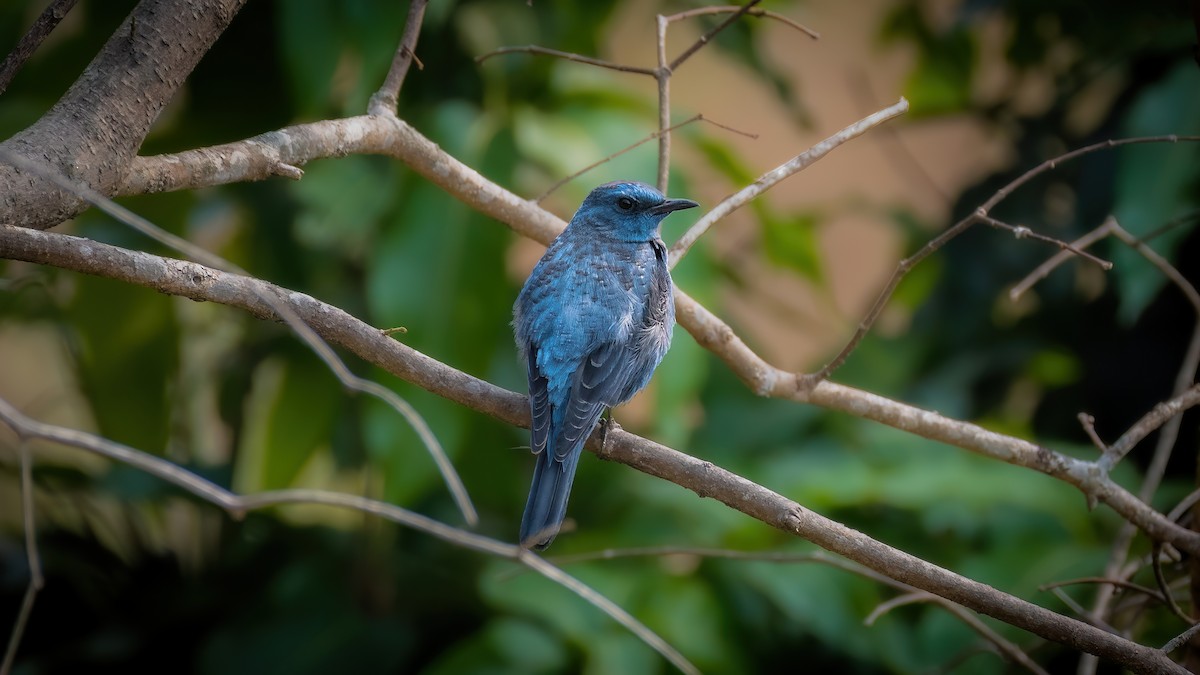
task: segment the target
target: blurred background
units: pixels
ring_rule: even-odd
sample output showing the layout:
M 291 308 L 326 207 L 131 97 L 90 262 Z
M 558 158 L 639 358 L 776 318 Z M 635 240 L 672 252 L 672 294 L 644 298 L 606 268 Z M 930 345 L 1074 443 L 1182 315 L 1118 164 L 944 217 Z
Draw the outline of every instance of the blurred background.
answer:
M 744 18 L 680 68 L 671 81 L 673 121 L 699 114 L 757 139 L 699 121 L 675 132 L 670 193 L 708 206 L 846 125 L 905 96 L 911 113 L 843 147 L 720 224 L 675 270 L 676 283 L 732 324 L 751 346 L 780 367 L 813 370 L 836 353 L 899 260 L 1041 160 L 1111 137 L 1200 133 L 1200 69 L 1193 55 L 1192 3 L 928 1 L 766 2 L 761 5 L 821 32 L 819 42 L 780 22 Z M 670 667 L 628 632 L 565 589 L 504 563 L 353 512 L 291 506 L 237 520 L 134 470 L 69 449 L 35 445 L 36 517 L 46 576 L 18 655 L 16 673 L 129 672 L 134 668 L 204 673 L 659 673 Z M 0 260 L 0 395 L 36 419 L 89 431 L 169 459 L 241 493 L 300 485 L 375 496 L 459 526 L 462 522 L 424 448 L 402 418 L 373 400 L 346 395 L 324 365 L 286 330 L 235 310 L 35 265 Z M 978 226 L 917 267 L 835 380 L 1087 458 L 1096 456 L 1075 417 L 1086 410 L 1109 442 L 1170 392 L 1196 317 L 1180 292 L 1146 261 L 1111 240 L 1094 248 L 1114 270 L 1072 260 L 1015 303 L 1007 291 L 1057 249 Z M 1102 574 L 1120 520 L 1105 507 L 1090 512 L 1077 490 L 1045 477 L 835 412 L 756 397 L 682 330 L 649 389 L 615 415 L 629 429 L 732 470 L 887 543 L 1060 612 L 1071 611 L 1040 584 Z M 399 340 L 459 369 L 519 392 L 526 386 L 510 335 L 511 302 L 543 247 L 468 209 L 397 162 L 375 156 L 313 161 L 300 182 L 278 180 L 122 200 L 128 207 L 268 280 L 336 305 L 379 327 L 406 326 Z M 657 127 L 654 80 L 523 53 L 473 61 L 498 46 L 535 44 L 640 66 L 655 65 L 654 16 L 701 6 L 694 2 L 431 1 L 398 114 L 489 179 L 532 199 L 562 178 L 643 138 Z M 568 564 L 565 569 L 619 603 L 708 672 L 946 672 L 1001 673 L 1011 667 L 945 610 L 923 604 L 897 608 L 866 628 L 863 618 L 896 592 L 831 566 L 720 560 L 680 554 Z M 384 0 L 249 2 L 159 120 L 141 154 L 177 151 L 244 138 L 295 123 L 359 114 L 387 71 L 408 5 Z M 1171 226 L 1150 243 L 1190 279 L 1197 278 L 1200 147 L 1184 144 L 1127 147 L 1088 156 L 1031 181 L 992 212 L 995 217 L 1068 241 L 1098 226 L 1109 213 L 1138 236 Z M 589 456 L 582 461 L 569 513 L 573 530 L 559 537 L 549 555 L 655 545 L 802 552 L 814 547 L 676 486 Z M 514 542 L 533 464 L 525 432 L 438 398 L 348 357 L 353 370 L 395 389 L 421 412 L 453 458 L 481 514 L 480 533 Z M 0 138 L 30 125 L 67 89 L 135 2 L 82 0 L 0 98 Z M 26 586 L 15 436 L 0 428 L 0 633 L 7 636 Z M 542 204 L 566 219 L 592 186 L 619 177 L 654 182 L 657 148 L 650 142 L 552 192 Z M 1196 416 L 1188 415 L 1154 507 L 1167 510 L 1195 487 Z M 92 211 L 56 229 L 131 248 L 173 254 Z M 1159 646 L 1187 625 L 1153 604 L 1125 622 L 1136 640 Z M 1051 671 L 1073 672 L 1078 654 L 991 621 Z M 7 52 L 46 3 L 0 0 L 0 52 Z M 672 24 L 667 53 L 676 54 L 721 18 L 703 17 Z M 1118 468 L 1117 480 L 1137 492 L 1153 438 Z M 686 211 L 665 221 L 664 238 L 673 242 L 700 214 Z M 1067 594 L 1088 606 L 1095 587 L 1074 584 Z M 1147 554 L 1150 542 L 1139 536 L 1132 556 Z

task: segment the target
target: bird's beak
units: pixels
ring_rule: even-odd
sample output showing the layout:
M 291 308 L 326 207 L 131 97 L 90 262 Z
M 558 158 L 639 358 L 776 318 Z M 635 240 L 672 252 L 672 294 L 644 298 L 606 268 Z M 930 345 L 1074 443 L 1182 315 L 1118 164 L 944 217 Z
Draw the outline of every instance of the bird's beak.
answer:
M 686 199 L 668 199 L 662 203 L 648 210 L 653 214 L 658 215 L 665 215 L 675 211 L 697 207 L 699 203 Z

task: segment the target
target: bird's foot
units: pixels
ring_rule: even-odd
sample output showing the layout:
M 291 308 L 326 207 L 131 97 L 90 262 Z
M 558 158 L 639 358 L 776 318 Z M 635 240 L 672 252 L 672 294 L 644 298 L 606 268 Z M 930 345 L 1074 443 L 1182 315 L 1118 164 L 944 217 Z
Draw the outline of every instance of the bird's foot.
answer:
M 600 429 L 600 448 L 597 454 L 600 458 L 606 460 L 610 459 L 608 447 L 609 435 L 610 430 L 617 431 L 622 429 L 621 425 L 614 420 L 611 415 L 611 409 L 598 421 Z

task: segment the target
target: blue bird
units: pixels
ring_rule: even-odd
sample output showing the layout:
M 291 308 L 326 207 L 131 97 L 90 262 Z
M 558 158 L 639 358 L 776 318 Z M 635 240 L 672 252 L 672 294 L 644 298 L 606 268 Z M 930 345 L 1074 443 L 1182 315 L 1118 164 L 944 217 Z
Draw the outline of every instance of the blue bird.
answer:
M 552 243 L 527 280 L 514 305 L 514 331 L 518 349 L 527 366 L 531 423 L 531 448 L 538 458 L 520 530 L 520 545 L 541 550 L 549 545 L 561 527 L 582 447 L 604 411 L 627 401 L 645 386 L 669 347 L 674 320 L 672 283 L 667 264 L 667 250 L 659 234 L 660 223 L 670 212 L 699 206 L 687 199 L 668 199 L 652 187 L 638 182 L 620 181 L 598 186 L 586 197 L 566 228 Z

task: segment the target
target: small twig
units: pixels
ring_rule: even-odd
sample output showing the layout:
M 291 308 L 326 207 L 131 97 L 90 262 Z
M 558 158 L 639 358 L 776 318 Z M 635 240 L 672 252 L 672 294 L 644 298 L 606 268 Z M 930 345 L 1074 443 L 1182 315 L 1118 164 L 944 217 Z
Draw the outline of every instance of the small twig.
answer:
M 1200 403 L 1200 384 L 1196 384 L 1186 390 L 1181 394 L 1158 404 L 1127 430 L 1119 439 L 1109 446 L 1097 463 L 1105 471 L 1109 471 L 1140 441 L 1175 416 Z
M 0 65 L 0 94 L 4 93 L 15 76 L 41 44 L 79 0 L 54 0 L 37 18 Z
M 1009 294 L 1010 300 L 1016 301 L 1035 284 L 1044 279 L 1059 266 L 1073 257 L 1069 250 L 1064 250 L 1052 256 L 1036 268 L 1010 289 Z M 1107 236 L 1111 233 L 1110 222 L 1107 219 L 1105 223 L 1072 242 L 1070 246 L 1074 249 L 1082 250 Z
M 533 200 L 538 203 L 542 202 L 554 192 L 564 185 L 587 172 L 612 160 L 650 141 L 660 137 L 661 132 L 656 131 L 649 134 L 636 142 L 561 179 Z M 669 132 L 698 121 L 706 122 L 722 129 L 736 133 L 752 139 L 757 139 L 758 135 L 740 130 L 714 121 L 705 117 L 701 114 L 697 114 L 673 125 L 665 131 Z
M 1098 448 L 1102 453 L 1107 452 L 1108 447 L 1098 435 L 1094 426 L 1095 420 L 1094 416 L 1083 412 L 1077 413 L 1077 418 L 1086 434 L 1092 442 L 1094 446 Z
M 481 63 L 495 56 L 514 53 L 524 53 L 551 56 L 575 62 L 582 63 L 616 71 L 652 76 L 656 75 L 654 69 L 626 65 L 577 54 L 534 45 L 502 47 L 492 51 L 476 57 L 475 62 Z
M 406 334 L 408 331 L 407 327 L 401 326 L 385 329 L 381 329 L 381 333 L 386 336 L 390 336 L 396 334 Z
M 890 609 L 909 602 L 928 601 L 939 605 L 954 615 L 987 640 L 1004 656 L 1032 671 L 1044 675 L 1044 671 L 1019 647 L 994 631 L 970 611 L 958 604 L 883 575 L 850 561 L 819 551 L 804 553 L 769 551 L 745 551 L 699 547 L 660 546 L 619 549 L 611 549 L 553 557 L 552 561 L 560 565 L 597 560 L 608 560 L 630 557 L 652 557 L 672 555 L 689 555 L 710 558 L 777 563 L 821 563 L 903 591 L 904 595 L 880 605 L 863 622 L 870 627 L 877 618 Z
M 940 201 L 949 206 L 953 204 L 952 197 L 933 178 L 923 164 L 914 154 L 903 140 L 895 127 L 888 125 L 879 128 L 879 137 L 886 157 L 892 165 L 895 173 L 904 181 L 918 184 L 922 188 L 933 193 Z M 872 89 L 870 79 L 866 71 L 856 67 L 848 78 L 850 92 L 859 98 L 860 108 L 863 112 L 877 109 L 879 102 Z
M 44 582 L 39 550 L 36 538 L 36 523 L 33 498 L 32 465 L 33 461 L 29 448 L 29 437 L 17 430 L 19 438 L 18 445 L 18 454 L 20 465 L 21 504 L 27 561 L 30 577 L 3 659 L 0 663 L 0 675 L 10 675 L 20 643 L 37 595 L 43 586 Z
M 1046 591 L 1056 588 L 1080 584 L 1101 584 L 1136 591 L 1164 603 L 1166 599 L 1156 589 L 1117 578 L 1095 577 L 1082 577 L 1039 585 L 1037 590 Z
M 689 58 L 706 45 L 718 34 L 740 18 L 762 0 L 750 0 L 746 4 L 741 6 L 722 22 L 699 38 L 666 66 L 672 72 L 676 70 Z M 664 25 L 670 21 L 669 17 L 660 17 L 660 22 Z
M 1171 134 L 1167 135 L 1110 140 L 1083 147 L 1045 161 L 1027 171 L 1000 189 L 974 211 L 933 239 L 911 256 L 900 261 L 886 284 L 846 344 L 832 360 L 816 372 L 798 378 L 798 386 L 808 390 L 826 379 L 843 364 L 877 320 L 901 281 L 913 267 L 975 224 L 988 216 L 991 210 L 1015 190 L 1041 174 L 1054 169 L 1059 165 L 1096 151 L 1134 144 L 1192 142 L 1200 141 L 1200 136 L 1183 136 Z
M 1200 632 L 1200 623 L 1196 623 L 1179 635 L 1166 643 L 1161 649 L 1162 653 L 1169 654 L 1190 641 L 1194 637 Z
M 896 596 L 877 605 L 868 616 L 864 619 L 863 624 L 869 627 L 874 625 L 875 621 L 893 609 L 907 605 L 933 601 L 937 596 L 921 591 L 918 591 Z
M 603 595 L 534 554 L 526 550 L 522 550 L 519 560 L 528 567 L 574 592 L 582 598 L 603 611 L 636 635 L 640 639 L 664 657 L 684 673 L 699 675 L 700 671 L 674 648 L 627 612 Z
M 1172 508 L 1167 517 L 1173 521 L 1177 521 L 1180 517 L 1194 506 L 1198 502 L 1200 502 L 1200 488 L 1199 488 L 1190 493 L 1173 508 Z
M 1110 270 L 1114 266 L 1110 261 L 1104 260 L 1066 242 L 1040 234 L 1025 226 L 1015 226 L 988 216 L 981 216 L 980 221 L 994 228 L 1010 231 L 1018 239 L 1031 239 L 1054 245 L 1062 250 L 1091 261 L 1106 271 Z
M 739 6 L 711 6 L 686 10 L 666 17 L 668 22 L 674 22 L 691 18 L 698 16 L 743 11 L 746 15 L 761 18 L 769 18 L 785 24 L 803 33 L 815 40 L 820 39 L 820 34 L 816 31 L 779 13 L 768 10 L 757 8 L 746 9 Z
M 1049 675 L 1044 669 L 1030 658 L 1024 650 L 992 629 L 972 613 L 961 606 L 938 596 L 922 591 L 914 591 L 893 598 L 878 605 L 864 620 L 864 625 L 871 626 L 882 616 L 891 610 L 905 605 L 926 602 L 938 605 L 953 615 L 986 640 L 1004 657 L 1013 662 L 1038 675 Z
M 671 249 L 669 257 L 671 268 L 675 266 L 701 236 L 717 222 L 783 180 L 808 167 L 836 148 L 875 127 L 906 112 L 909 106 L 907 99 L 901 98 L 899 102 L 864 118 L 846 127 L 783 164 L 762 175 L 753 183 L 725 199 L 708 212 L 675 242 Z
M 175 485 L 239 518 L 249 511 L 287 504 L 314 504 L 346 508 L 375 515 L 433 536 L 453 545 L 483 553 L 512 559 L 534 570 L 552 582 L 560 584 L 626 627 L 685 673 L 700 673 L 695 667 L 660 637 L 612 602 L 548 562 L 522 548 L 451 526 L 392 504 L 355 495 L 317 490 L 300 489 L 278 490 L 248 495 L 239 495 L 169 461 L 89 433 L 43 423 L 27 417 L 5 400 L 0 399 L 0 419 L 22 438 L 38 438 L 88 451 L 128 465 Z
M 419 69 L 423 69 L 423 64 L 416 58 L 415 51 L 426 6 L 428 0 L 410 0 L 409 10 L 400 44 L 395 54 L 387 76 L 383 85 L 371 98 L 368 104 L 369 114 L 395 114 L 398 102 L 399 93 L 411 64 L 416 61 Z
M 408 421 L 431 455 L 466 522 L 474 526 L 478 521 L 478 516 L 462 481 L 432 431 L 416 409 L 392 390 L 378 383 L 355 376 L 328 344 L 290 308 L 284 298 L 255 289 L 257 296 L 272 309 L 332 371 L 345 388 L 376 397 L 395 410 Z M 239 267 L 208 251 L 164 230 L 92 189 L 76 183 L 49 166 L 0 149 L 0 160 L 47 180 L 85 200 L 120 222 L 206 266 L 244 276 L 251 276 Z
M 669 23 L 663 15 L 656 15 L 656 47 L 657 67 L 655 74 L 657 87 L 658 107 L 658 157 L 656 185 L 659 191 L 665 194 L 668 189 L 670 161 L 670 151 L 671 137 L 669 132 L 670 118 L 670 94 L 669 83 L 672 71 L 666 60 L 666 36 Z
M 1052 593 L 1078 616 L 1084 621 L 1096 627 L 1115 635 L 1121 633 L 1101 618 L 1093 616 L 1086 611 L 1083 607 L 1072 598 L 1060 587 L 1050 587 Z
M 1197 623 L 1196 619 L 1185 613 L 1176 601 L 1170 589 L 1162 568 L 1161 560 L 1162 554 L 1162 543 L 1157 541 L 1153 543 L 1150 559 L 1151 566 L 1156 583 L 1162 596 L 1161 600 L 1165 603 L 1172 613 L 1189 625 Z

